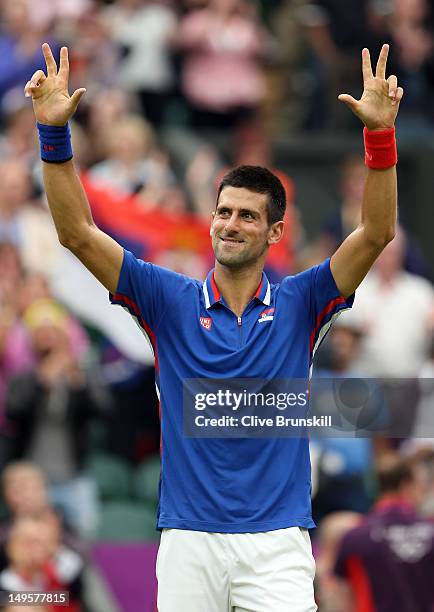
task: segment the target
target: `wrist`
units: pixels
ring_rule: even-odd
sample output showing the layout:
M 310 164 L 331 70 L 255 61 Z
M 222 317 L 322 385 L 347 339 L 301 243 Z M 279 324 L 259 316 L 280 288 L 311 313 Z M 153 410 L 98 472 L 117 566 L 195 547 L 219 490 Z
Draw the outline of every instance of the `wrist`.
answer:
M 394 129 L 394 126 L 388 126 L 374 127 L 370 128 L 370 127 L 365 125 L 365 128 L 370 132 L 378 132 L 391 129 Z
M 365 150 L 365 164 L 369 167 L 375 169 L 386 169 L 395 166 L 397 162 L 397 152 L 395 132 L 395 127 L 381 128 L 371 130 L 365 127 L 363 131 Z
M 41 158 L 44 162 L 51 163 L 63 163 L 72 159 L 73 155 L 72 149 L 70 128 L 68 123 L 62 126 L 48 125 L 37 122 L 37 126 L 39 137 Z

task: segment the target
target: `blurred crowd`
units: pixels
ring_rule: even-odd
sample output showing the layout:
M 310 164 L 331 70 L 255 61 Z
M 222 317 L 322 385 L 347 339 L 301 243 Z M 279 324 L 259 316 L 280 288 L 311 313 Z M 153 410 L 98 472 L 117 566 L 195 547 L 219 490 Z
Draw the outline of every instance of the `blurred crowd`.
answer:
M 23 97 L 23 87 L 34 71 L 44 66 L 40 43 L 48 41 L 57 57 L 62 44 L 70 47 L 70 90 L 85 86 L 87 91 L 72 125 L 74 155 L 97 223 L 135 255 L 197 278 L 204 278 L 213 261 L 209 243 L 209 221 L 218 182 L 228 167 L 245 162 L 273 167 L 285 185 L 288 201 L 286 238 L 269 256 L 266 270 L 272 282 L 326 259 L 358 224 L 365 174 L 363 159 L 352 155 L 343 160 L 335 207 L 317 236 L 307 237 L 297 205 L 297 190 L 289 168 L 275 167 L 274 137 L 341 130 L 351 135 L 360 124 L 337 99 L 338 92 L 360 93 L 360 49 L 368 45 L 374 57 L 383 41 L 391 42 L 391 68 L 407 93 L 400 115 L 400 129 L 432 136 L 434 124 L 434 4 L 429 0 L 345 0 L 304 0 L 153 0 L 0 0 L 0 376 L 0 464 L 3 487 L 0 532 L 0 588 L 15 590 L 67 588 L 71 592 L 70 610 L 85 610 L 82 582 L 89 538 L 157 538 L 152 526 L 157 493 L 159 428 L 151 355 L 129 317 L 108 305 L 107 295 L 58 242 L 45 200 L 31 103 Z M 434 428 L 431 415 L 434 399 L 434 293 L 426 260 L 415 239 L 401 226 L 395 240 L 388 246 L 358 292 L 353 312 L 343 315 L 321 349 L 316 376 L 331 380 L 362 377 L 383 380 L 388 410 L 404 422 L 406 435 L 395 437 L 332 438 L 312 441 L 314 515 L 320 529 L 312 534 L 318 566 L 317 591 L 320 612 L 350 612 L 369 596 L 378 610 L 430 611 L 434 601 L 429 577 L 434 571 Z M 381 575 L 387 573 L 403 586 L 398 599 L 389 599 Z

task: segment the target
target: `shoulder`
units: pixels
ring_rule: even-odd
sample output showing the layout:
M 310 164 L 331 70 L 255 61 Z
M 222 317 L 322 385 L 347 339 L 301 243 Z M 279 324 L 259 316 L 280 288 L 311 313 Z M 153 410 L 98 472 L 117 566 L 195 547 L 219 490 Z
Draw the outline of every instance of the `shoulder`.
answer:
M 319 264 L 311 267 L 294 275 L 287 276 L 282 280 L 281 285 L 283 288 L 290 287 L 296 287 L 300 289 L 307 289 L 312 287 L 319 281 L 323 279 L 333 282 L 333 279 L 330 267 L 330 259 L 328 258 Z
M 136 281 L 153 281 L 165 285 L 170 289 L 174 290 L 184 288 L 191 288 L 200 285 L 200 282 L 183 274 L 176 272 L 172 270 L 135 257 L 130 251 L 124 249 L 124 257 L 122 267 L 122 275 L 128 274 L 133 277 Z
M 176 17 L 174 11 L 170 7 L 163 4 L 153 4 L 146 7 L 148 14 L 153 18 L 165 23 L 171 24 L 176 22 Z
M 419 295 L 432 299 L 433 299 L 434 295 L 432 284 L 426 279 L 420 276 L 406 272 L 403 272 L 401 276 L 401 283 L 407 287 L 417 291 Z

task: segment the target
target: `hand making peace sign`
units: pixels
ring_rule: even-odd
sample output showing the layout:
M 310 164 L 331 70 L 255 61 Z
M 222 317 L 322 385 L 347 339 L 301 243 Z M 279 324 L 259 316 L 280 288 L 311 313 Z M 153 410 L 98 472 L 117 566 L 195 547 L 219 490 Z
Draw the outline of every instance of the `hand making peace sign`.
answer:
M 67 47 L 62 47 L 60 55 L 60 66 L 58 71 L 50 46 L 44 42 L 42 49 L 46 63 L 47 75 L 41 70 L 36 71 L 26 85 L 24 91 L 27 98 L 31 96 L 36 120 L 40 123 L 48 125 L 60 126 L 65 125 L 75 111 L 81 98 L 87 90 L 83 88 L 77 89 L 70 97 L 68 91 L 69 68 L 68 53 Z
M 350 108 L 361 120 L 369 130 L 385 129 L 393 127 L 399 109 L 399 105 L 403 95 L 403 87 L 398 87 L 396 75 L 391 75 L 386 80 L 386 66 L 389 49 L 389 45 L 383 44 L 377 63 L 375 75 L 373 74 L 369 50 L 365 47 L 362 52 L 362 67 L 364 88 L 361 99 L 357 100 L 348 94 L 340 94 L 337 98 L 347 104 Z

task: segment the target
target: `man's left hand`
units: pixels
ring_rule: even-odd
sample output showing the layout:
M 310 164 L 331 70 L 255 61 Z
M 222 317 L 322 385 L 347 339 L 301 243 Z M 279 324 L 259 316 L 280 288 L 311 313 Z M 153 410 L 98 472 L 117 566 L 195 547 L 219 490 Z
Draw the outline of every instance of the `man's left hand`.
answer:
M 389 45 L 383 44 L 376 67 L 375 77 L 373 73 L 369 51 L 366 47 L 362 51 L 362 66 L 364 90 L 360 100 L 357 100 L 348 94 L 339 94 L 338 99 L 347 104 L 354 113 L 365 125 L 370 130 L 378 130 L 390 128 L 394 126 L 395 121 L 403 94 L 403 87 L 398 87 L 396 75 L 391 75 L 386 80 L 386 66 L 389 49 Z

